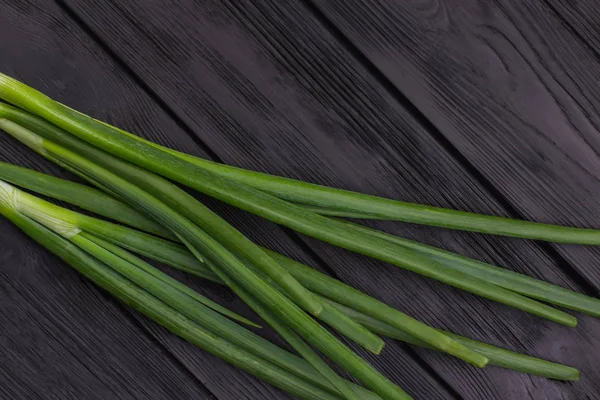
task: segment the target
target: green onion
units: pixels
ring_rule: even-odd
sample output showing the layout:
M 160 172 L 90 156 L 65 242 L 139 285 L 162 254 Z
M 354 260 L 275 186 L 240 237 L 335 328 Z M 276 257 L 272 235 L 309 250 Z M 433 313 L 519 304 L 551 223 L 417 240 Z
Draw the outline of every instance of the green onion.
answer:
M 128 305 L 155 321 L 180 337 L 243 370 L 300 398 L 308 400 L 339 400 L 339 397 L 310 383 L 287 371 L 274 365 L 255 355 L 218 337 L 182 315 L 178 312 L 147 292 L 88 255 L 67 240 L 57 235 L 25 216 L 9 208 L 0 206 L 0 212 L 27 234 L 93 282 Z M 377 397 L 366 397 L 367 391 L 359 390 L 358 393 L 365 394 L 365 398 L 376 399 Z
M 383 232 L 357 224 L 345 221 L 340 221 L 367 235 L 377 237 L 398 245 L 415 250 L 422 254 L 443 264 L 448 267 L 528 297 L 567 308 L 594 316 L 600 317 L 600 299 L 588 296 L 515 272 L 431 246 Z
M 81 154 L 85 154 L 88 159 L 104 168 L 113 170 L 119 176 L 138 186 L 159 199 L 169 206 L 178 210 L 186 217 L 200 224 L 202 220 L 204 207 L 188 194 L 169 182 L 143 169 L 124 162 L 101 151 L 67 134 L 61 130 L 51 126 L 39 130 L 42 135 L 48 136 L 71 149 Z M 484 361 L 476 354 L 465 350 L 464 346 L 457 346 L 453 341 L 449 341 L 433 329 L 421 323 L 416 324 L 415 320 L 411 327 L 411 333 L 441 350 L 478 365 L 483 365 Z M 7 129 L 20 129 L 10 122 L 1 124 Z M 380 241 L 389 248 L 395 248 L 384 241 Z M 351 241 L 358 241 L 358 237 L 352 237 Z M 89 179 L 89 175 L 81 174 L 84 178 Z M 402 258 L 404 253 L 396 256 Z M 498 288 L 493 287 L 490 293 Z M 92 184 L 97 182 L 91 179 Z M 305 218 L 311 215 L 306 213 Z
M 323 303 L 323 312 L 316 317 L 324 322 L 361 346 L 375 354 L 379 354 L 384 346 L 384 341 L 364 327 L 342 313 L 327 303 Z M 291 274 L 289 266 L 279 260 L 282 256 L 265 248 L 264 251 L 276 260 Z M 246 260 L 242 259 L 252 270 L 268 282 L 268 278 L 265 277 Z M 293 274 L 299 281 L 304 280 L 302 273 L 298 273 L 297 267 Z M 418 324 L 422 324 L 421 322 L 414 320 Z M 201 256 L 196 253 L 196 257 Z M 222 278 L 222 273 L 218 275 Z M 331 278 L 332 281 L 339 282 Z
M 180 168 L 166 154 L 175 157 L 225 178 L 254 188 L 292 202 L 314 206 L 329 210 L 330 215 L 351 215 L 382 219 L 394 220 L 483 233 L 564 243 L 595 245 L 600 244 L 600 230 L 559 226 L 479 214 L 400 201 L 339 189 L 333 188 L 246 170 L 213 162 L 169 149 L 143 139 L 80 113 L 51 99 L 40 92 L 10 77 L 0 74 L 0 97 L 6 101 L 40 116 L 91 143 L 123 158 L 165 175 L 169 176 L 171 167 Z M 154 155 L 163 160 L 170 160 L 162 169 L 152 164 Z M 152 148 L 157 153 L 145 152 L 137 157 L 131 152 L 141 148 Z M 123 148 L 119 149 L 120 144 L 126 144 Z
M 217 241 L 205 232 L 151 195 L 136 186 L 89 161 L 84 158 L 38 136 L 27 130 L 7 121 L 2 121 L 2 127 L 24 143 L 36 151 L 54 158 L 74 169 L 92 177 L 126 200 L 129 204 L 144 211 L 162 225 L 167 227 L 191 245 L 193 249 L 205 255 L 219 268 L 280 317 L 305 339 L 383 398 L 397 399 L 406 399 L 406 394 L 343 344 L 306 314 L 285 296 L 258 277 Z M 487 359 L 459 344 L 458 349 L 470 358 L 472 353 L 475 362 L 480 365 L 485 365 Z M 455 342 L 440 334 L 445 343 L 454 347 Z M 310 294 L 316 300 L 318 299 Z
M 197 219 L 193 221 L 223 243 L 228 245 L 230 249 L 240 253 L 250 260 L 279 285 L 293 298 L 296 303 L 312 314 L 317 315 L 322 311 L 322 305 L 292 277 L 275 262 L 271 259 L 259 248 L 242 234 L 216 214 L 189 195 L 185 196 L 185 192 L 181 191 L 174 193 L 182 197 L 186 197 L 194 201 Z M 61 132 L 47 124 L 41 132 L 62 137 L 66 141 L 70 139 Z M 154 193 L 158 192 L 166 196 L 171 196 L 170 192 L 154 187 Z M 59 157 L 50 156 L 50 160 L 64 166 Z M 86 172 L 74 170 L 69 166 L 65 166 L 74 172 L 84 173 Z M 147 181 L 142 188 L 147 189 L 150 185 Z M 9 130 L 11 125 L 10 121 L 6 120 Z M 110 167 L 113 172 L 118 166 Z M 137 169 L 140 175 L 145 171 Z M 124 164 L 125 169 L 132 170 Z M 87 179 L 94 178 L 83 175 Z M 36 143 L 30 143 L 34 148 Z M 28 140 L 26 134 L 23 139 Z M 105 184 L 101 187 L 105 191 Z
M 30 210 L 42 210 L 37 212 L 41 212 L 46 215 L 57 215 L 63 220 L 73 224 L 113 243 L 165 263 L 172 264 L 180 259 L 181 249 L 169 243 L 161 243 L 155 238 L 133 230 L 129 230 L 124 227 L 66 210 L 28 195 L 24 195 L 27 200 L 27 204 Z M 384 343 L 380 338 L 345 316 L 333 308 L 328 306 L 317 317 L 339 331 L 341 333 L 370 351 L 376 354 L 380 353 Z M 209 269 L 203 277 L 215 280 L 214 274 Z M 233 318 L 249 324 L 253 323 L 236 315 L 229 315 Z M 55 185 L 53 189 L 56 193 L 61 191 L 60 185 Z M 21 175 L 25 175 L 27 170 L 23 168 L 19 171 Z M 165 252 L 156 253 L 165 246 Z M 4 166 L 0 163 L 0 176 Z M 123 211 L 119 207 L 113 212 Z M 68 189 L 73 189 L 74 185 L 70 185 Z
M 366 234 L 375 235 L 396 244 L 410 248 L 436 260 L 449 267 L 526 296 L 595 316 L 600 316 L 600 300 L 530 277 L 431 246 L 392 235 L 359 225 L 353 223 Z M 135 219 L 137 212 L 124 204 L 114 207 L 104 207 L 104 204 L 113 203 L 114 199 L 98 191 L 101 201 L 86 198 L 89 188 L 84 185 L 53 177 L 17 166 L 17 175 L 10 164 L 0 163 L 0 177 L 9 176 L 13 178 L 13 183 L 30 190 L 72 203 L 88 210 L 118 221 L 120 217 L 124 222 Z M 173 246 L 168 243 L 161 243 L 144 246 L 151 238 L 139 237 L 136 230 L 129 235 L 120 235 L 112 240 L 136 252 L 188 272 L 198 275 L 203 278 L 218 282 L 220 281 L 210 270 L 201 264 L 199 269 L 197 260 L 181 246 Z M 173 250 L 162 254 L 155 254 L 157 248 L 165 247 Z M 46 176 L 50 178 L 51 190 L 44 190 L 48 185 L 42 182 Z M 118 226 L 114 228 L 106 228 L 103 232 L 120 231 Z M 151 229 L 139 228 L 151 233 Z M 133 223 L 128 224 L 135 227 Z
M 138 258 L 117 246 L 85 232 L 77 225 L 69 222 L 68 213 L 61 213 L 59 207 L 50 205 L 42 200 L 22 192 L 0 180 L 0 198 L 10 203 L 11 207 L 53 230 L 137 284 L 188 318 L 236 344 L 246 347 L 251 344 L 257 346 L 257 339 L 248 338 L 252 333 L 240 332 L 241 328 L 233 328 L 208 309 L 205 305 L 227 316 L 236 314 L 207 299 Z M 324 374 L 346 398 L 356 400 L 355 392 L 342 380 L 311 350 L 303 355 L 314 364 L 318 371 Z M 303 346 L 298 350 L 305 351 L 307 347 Z M 251 347 L 250 351 L 256 353 L 256 349 Z M 259 349 L 258 355 L 265 356 Z M 327 308 L 334 308 L 328 305 Z
M 235 206 L 329 243 L 399 266 L 489 299 L 514 307 L 568 326 L 575 326 L 576 318 L 545 305 L 457 270 L 447 268 L 442 264 L 411 249 L 392 245 L 389 241 L 372 236 L 366 236 L 358 229 L 307 211 L 302 208 L 239 183 L 234 183 L 217 175 L 143 142 L 59 104 L 33 89 L 15 81 L 15 85 L 23 88 L 23 94 L 13 89 L 9 101 L 19 100 L 18 105 L 30 106 L 33 111 L 86 141 L 113 154 Z M 168 192 L 156 189 L 134 174 L 128 179 L 139 179 L 136 184 L 173 207 L 164 196 L 169 196 Z M 216 231 L 210 231 L 219 240 L 230 239 L 228 235 L 221 235 Z M 36 103 L 29 104 L 27 98 L 35 93 Z M 191 215 L 200 218 L 205 214 L 195 210 Z M 91 152 L 79 152 L 91 159 Z M 179 201 L 189 201 L 186 197 L 179 195 Z M 458 352 L 464 352 L 464 348 L 460 347 Z M 450 348 L 441 351 L 454 351 Z M 40 131 L 41 135 L 49 133 Z M 114 170 L 112 166 L 103 165 Z M 202 225 L 194 219 L 195 224 Z
M 170 288 L 160 284 L 162 278 L 153 281 L 152 277 L 144 276 L 145 271 L 155 276 L 156 269 L 143 261 L 118 247 L 86 233 L 81 233 L 73 238 L 76 244 L 110 266 L 118 265 L 122 274 L 192 320 L 214 331 L 222 321 L 214 321 L 219 316 L 213 315 L 213 321 L 206 321 L 205 313 L 211 311 L 192 306 L 187 300 L 184 292 L 178 293 L 179 286 Z M 337 376 L 333 370 L 308 346 L 304 342 L 298 343 L 299 338 L 295 334 L 290 344 L 324 376 L 348 399 L 358 400 L 357 395 L 346 381 Z M 245 348 L 248 344 L 239 338 L 240 329 L 233 330 L 226 328 L 213 332 Z M 245 291 L 246 295 L 242 300 L 256 301 Z M 257 301 L 253 306 L 264 310 Z M 220 275 L 223 280 L 228 279 L 224 273 Z M 271 325 L 273 318 L 265 319 Z M 228 281 L 229 284 L 235 285 L 234 281 Z M 141 271 L 136 271 L 137 266 Z M 287 335 L 282 337 L 289 339 Z
M 103 262 L 122 275 L 162 300 L 177 311 L 216 334 L 281 367 L 326 390 L 332 390 L 331 386 L 303 360 L 287 352 L 221 316 L 209 308 L 218 311 L 225 315 L 234 314 L 215 303 L 209 304 L 210 308 L 205 306 L 207 300 L 194 291 L 119 247 L 83 231 L 79 227 L 61 218 L 60 208 L 31 207 L 32 201 L 45 202 L 17 190 L 6 183 L 0 182 L 0 206 L 8 204 L 8 209 L 18 212 L 22 209 L 43 224 L 60 234 Z M 351 385 L 362 397 L 378 398 L 372 393 L 355 385 Z
M 392 245 L 388 241 L 373 237 L 363 237 L 361 232 L 338 221 L 324 218 L 286 202 L 240 185 L 232 184 L 177 158 L 160 162 L 152 156 L 153 150 L 161 152 L 150 147 L 138 148 L 143 143 L 130 139 L 134 154 L 142 153 L 147 156 L 141 164 L 154 166 L 171 178 L 182 182 L 237 206 L 325 241 L 408 269 L 487 298 L 512 306 L 569 326 L 576 324 L 576 320 L 572 317 L 539 303 L 456 270 L 451 270 L 413 250 Z M 178 192 L 177 199 L 172 199 L 173 185 L 168 190 L 158 187 L 161 182 L 163 187 L 170 183 L 148 178 L 153 174 L 143 174 L 144 170 L 131 168 L 127 163 L 123 169 L 117 165 L 114 159 L 107 163 L 105 154 L 104 168 L 118 169 L 119 176 L 123 176 L 159 198 L 173 207 L 174 203 L 188 211 L 184 215 L 198 223 L 205 213 L 200 211 L 194 198 L 182 191 Z M 128 137 L 116 132 L 105 132 L 109 146 L 114 149 L 112 145 L 121 139 Z M 96 143 L 105 143 L 100 135 L 84 126 L 81 131 L 85 135 L 89 133 Z M 101 157 L 96 150 L 78 151 L 97 163 Z M 42 133 L 65 137 L 64 133 L 57 132 L 40 131 Z M 126 139 L 117 149 L 127 149 Z M 440 350 L 450 352 L 456 344 L 452 343 L 449 348 Z M 104 124 L 96 123 L 97 127 L 108 129 Z M 82 147 L 71 138 L 69 143 Z M 198 179 L 189 180 L 196 173 Z M 465 348 L 459 347 L 459 354 Z M 436 341 L 431 341 L 431 345 L 436 345 Z M 74 121 L 75 128 L 80 126 Z
M 98 231 L 103 232 L 112 227 L 119 228 L 118 225 L 88 217 L 52 204 L 21 191 L 0 179 L 0 203 L 10 203 L 11 208 L 28 217 L 66 236 L 76 235 L 83 230 L 95 231 L 99 224 L 102 228 Z M 157 270 L 154 270 L 154 275 L 159 278 L 182 291 L 188 296 L 198 302 L 228 317 L 259 328 L 255 323 L 227 309 L 194 291 Z M 124 227 L 120 227 L 121 235 L 112 236 L 112 232 L 107 234 L 113 238 L 134 236 L 135 231 Z M 166 241 L 154 237 L 151 244 L 163 248 L 162 244 L 169 244 Z M 166 255 L 170 255 L 170 250 L 174 248 L 170 244 L 166 248 Z M 145 237 L 150 236 L 141 233 Z
M 575 381 L 580 379 L 580 372 L 574 368 L 518 353 L 480 342 L 457 335 L 450 332 L 439 330 L 442 332 L 478 352 L 489 358 L 489 364 L 529 374 L 565 381 Z M 373 331 L 385 336 L 399 340 L 422 347 L 431 348 L 430 346 L 402 331 L 375 318 L 334 302 L 330 302 L 330 304 Z
M 24 193 L 21 198 L 29 210 L 35 210 L 35 214 L 52 215 L 66 223 L 74 225 L 80 229 L 98 236 L 112 243 L 203 278 L 219 283 L 223 283 L 206 265 L 206 260 L 203 256 L 201 261 L 195 257 L 183 246 L 150 236 L 132 229 L 71 211 Z M 264 252 L 267 252 L 297 279 L 303 281 L 311 291 L 345 302 L 336 292 L 348 291 L 347 299 L 352 305 L 354 300 L 361 299 L 360 292 L 328 276 L 263 247 Z M 404 314 L 394 310 L 397 314 L 393 317 L 395 326 L 401 326 L 405 323 L 417 326 L 423 324 Z M 333 325 L 331 319 L 339 316 L 329 317 L 332 313 L 331 307 L 326 307 L 326 312 L 321 313 L 318 317 L 327 323 Z M 364 347 L 371 348 L 373 352 L 377 352 L 381 349 L 380 339 L 376 339 L 375 344 L 368 346 L 369 339 L 360 341 L 367 343 Z M 56 180 L 55 192 L 61 190 L 60 180 Z M 381 309 L 382 304 L 375 303 L 375 309 Z M 27 169 L 23 169 L 21 173 L 26 174 Z M 0 164 L 0 176 L 2 173 Z
M 261 328 L 261 326 L 233 312 L 213 301 L 209 300 L 192 289 L 159 270 L 141 259 L 133 255 L 120 247 L 84 231 L 72 238 L 74 243 L 78 245 L 89 253 L 112 267 L 113 263 L 108 262 L 111 258 L 103 258 L 104 255 L 87 250 L 91 245 L 86 242 L 91 242 L 100 247 L 114 256 L 123 260 L 123 264 L 130 264 L 140 270 L 140 274 L 144 276 L 149 274 L 157 284 L 155 285 L 161 293 L 152 293 L 159 298 L 163 295 L 170 296 L 178 295 L 184 299 L 186 305 L 191 305 L 195 310 L 202 309 L 211 309 L 223 315 L 246 324 L 257 328 Z M 147 289 L 142 282 L 135 282 L 140 286 Z M 179 308 L 172 305 L 165 299 L 164 302 L 179 310 Z M 117 271 L 129 277 L 132 275 Z M 184 313 L 193 320 L 195 319 Z M 201 309 L 198 305 L 204 306 Z M 84 242 L 82 246 L 80 242 Z M 133 269 L 129 266 L 129 270 Z
M 358 396 L 353 392 L 351 387 L 344 382 L 319 356 L 314 350 L 304 342 L 304 340 L 285 324 L 278 316 L 273 314 L 269 309 L 265 307 L 243 288 L 239 285 L 226 274 L 220 271 L 217 267 L 211 268 L 226 285 L 230 287 L 238 296 L 258 314 L 286 340 L 300 355 L 318 371 L 342 393 L 349 399 L 354 399 L 358 400 Z M 194 246 L 187 245 L 193 252 Z M 187 244 L 184 238 L 181 238 L 183 242 Z M 195 255 L 200 258 L 199 253 Z
M 150 233 L 171 239 L 176 239 L 174 235 L 135 210 L 101 191 L 81 184 L 58 178 L 25 168 L 0 161 L 0 179 L 61 201 L 65 201 L 84 209 Z
M 271 255 L 306 287 L 310 290 L 321 295 L 338 309 L 375 332 L 424 347 L 423 342 L 394 326 L 403 317 L 400 312 L 322 273 L 272 251 Z M 476 350 L 482 348 L 490 359 L 490 364 L 515 370 L 563 380 L 571 380 L 580 374 L 571 367 L 563 366 L 526 356 L 442 331 L 464 344 Z M 164 246 L 167 250 L 161 259 L 168 259 L 177 252 L 176 261 L 170 263 L 172 266 L 204 278 L 208 277 L 215 282 L 224 284 L 206 265 L 191 254 L 184 246 L 176 245 L 164 240 L 152 243 L 152 248 L 159 253 Z M 277 351 L 278 347 L 266 342 L 267 350 L 256 354 L 291 371 L 300 371 L 305 379 L 315 381 L 314 376 L 310 375 L 311 368 L 304 364 L 296 364 L 294 356 L 286 357 L 287 352 L 282 350 L 283 354 Z M 263 308 L 261 316 L 288 341 L 298 341 L 294 332 L 274 319 L 272 315 L 262 315 L 268 313 Z M 261 349 L 266 345 L 254 341 L 252 336 L 248 337 L 248 331 L 240 327 L 235 331 L 237 325 L 233 324 L 234 338 L 240 338 L 242 343 L 248 343 L 248 350 Z M 139 233 L 131 228 L 129 235 L 119 235 L 113 243 L 130 246 L 131 250 L 142 254 L 146 250 L 136 250 L 137 240 L 132 245 L 125 243 L 127 239 Z M 388 324 L 375 317 L 383 310 L 387 310 L 382 319 L 392 322 Z M 54 215 L 65 215 L 60 210 L 45 210 Z M 57 180 L 57 191 L 60 190 L 61 180 Z M 114 231 L 108 227 L 102 231 L 109 232 Z M 346 305 L 335 302 L 329 299 L 335 299 Z M 400 319 L 393 314 L 400 313 Z M 300 338 L 297 345 L 303 345 Z M 275 353 L 275 357 L 269 357 L 271 353 Z M 88 226 L 95 226 L 88 221 Z M 24 168 L 23 173 L 30 171 Z M 108 243 L 102 246 L 108 248 Z M 357 311 L 362 309 L 364 313 Z M 327 384 L 321 387 L 327 388 Z

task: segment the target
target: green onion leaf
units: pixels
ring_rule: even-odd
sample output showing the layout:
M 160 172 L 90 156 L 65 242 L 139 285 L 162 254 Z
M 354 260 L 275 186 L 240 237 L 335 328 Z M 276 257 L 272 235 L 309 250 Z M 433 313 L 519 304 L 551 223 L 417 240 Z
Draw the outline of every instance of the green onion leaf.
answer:
M 155 197 L 120 177 L 102 168 L 86 159 L 19 126 L 5 120 L 0 121 L 0 125 L 13 136 L 43 155 L 49 155 L 72 168 L 92 177 L 126 200 L 129 204 L 144 211 L 162 225 L 167 227 L 190 244 L 192 248 L 207 256 L 216 266 L 273 311 L 305 339 L 383 398 L 397 399 L 406 399 L 406 394 L 343 344 L 306 314 L 285 296 L 267 284 L 243 264 L 232 254 L 212 237 L 171 208 L 162 203 Z M 443 335 L 439 334 L 443 346 L 464 356 L 478 365 L 484 366 L 488 359 L 454 342 Z M 307 291 L 320 306 L 320 301 Z M 283 283 L 290 283 L 285 278 Z
M 136 310 L 147 316 L 180 337 L 239 368 L 300 398 L 308 400 L 340 400 L 338 396 L 306 381 L 291 373 L 217 336 L 195 323 L 113 270 L 84 252 L 72 243 L 18 212 L 0 203 L 0 212 L 28 235 L 53 253 L 94 283 Z M 376 396 L 366 397 L 375 400 Z
M 143 159 L 149 154 L 143 153 L 135 158 L 131 150 L 143 148 L 156 150 L 158 154 L 167 154 L 231 181 L 246 185 L 289 201 L 317 207 L 328 210 L 328 215 L 361 217 L 393 220 L 490 234 L 574 244 L 596 245 L 600 244 L 600 230 L 560 226 L 479 214 L 394 200 L 300 181 L 242 169 L 214 162 L 178 152 L 148 141 L 85 115 L 51 99 L 40 92 L 8 76 L 0 74 L 0 97 L 6 101 L 40 116 L 91 143 L 123 158 L 159 172 L 150 166 L 151 161 L 149 156 L 146 164 Z M 168 170 L 178 164 L 169 161 L 161 174 L 169 175 Z M 126 143 L 128 148 L 118 149 L 119 143 Z M 120 138 L 109 133 L 120 134 Z

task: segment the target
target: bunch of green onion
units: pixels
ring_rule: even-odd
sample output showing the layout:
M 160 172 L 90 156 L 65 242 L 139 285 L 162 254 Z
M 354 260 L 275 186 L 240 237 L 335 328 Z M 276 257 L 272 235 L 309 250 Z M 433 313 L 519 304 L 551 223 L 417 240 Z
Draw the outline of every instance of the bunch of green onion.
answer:
M 192 343 L 300 398 L 314 399 L 343 398 L 406 399 L 411 398 L 328 331 L 322 323 L 377 355 L 385 345 L 378 334 L 444 352 L 480 367 L 490 364 L 561 380 L 578 380 L 579 372 L 573 368 L 526 356 L 435 329 L 334 279 L 285 256 L 258 246 L 172 181 L 173 181 L 312 237 L 372 257 L 567 326 L 576 326 L 576 318 L 549 305 L 556 305 L 595 316 L 600 315 L 599 300 L 518 273 L 366 227 L 340 218 L 365 218 L 395 220 L 500 235 L 589 245 L 600 244 L 600 231 L 543 224 L 437 208 L 376 197 L 235 168 L 181 153 L 145 140 L 80 113 L 7 76 L 0 74 L 0 98 L 11 105 L 0 102 L 0 128 L 38 153 L 84 179 L 97 189 L 0 162 L 0 212 L 33 238 L 104 289 Z M 132 253 L 146 257 L 229 287 L 292 346 L 298 357 L 276 346 L 238 324 L 256 324 L 205 298 L 147 263 Z M 73 204 L 118 222 L 113 223 L 65 209 L 26 193 L 15 186 Z M 363 384 L 368 390 L 342 379 L 322 358 L 328 358 Z

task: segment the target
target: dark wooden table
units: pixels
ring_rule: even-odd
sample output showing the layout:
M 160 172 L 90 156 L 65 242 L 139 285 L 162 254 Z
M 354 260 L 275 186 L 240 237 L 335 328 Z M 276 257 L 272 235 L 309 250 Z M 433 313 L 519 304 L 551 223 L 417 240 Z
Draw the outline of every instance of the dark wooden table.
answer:
M 68 105 L 168 146 L 234 165 L 388 197 L 477 212 L 587 227 L 599 227 L 600 193 L 600 14 L 594 1 L 552 0 L 414 0 L 408 1 L 324 0 L 302 1 L 258 0 L 110 0 L 98 1 L 2 0 L 0 11 L 0 71 L 19 78 Z M 35 244 L 4 219 L 0 221 L 0 399 L 283 399 L 286 395 L 182 341 L 111 298 Z M 561 383 L 492 367 L 480 370 L 443 355 L 389 340 L 381 357 L 362 354 L 417 399 L 600 399 L 600 321 L 580 314 L 578 328 L 566 328 L 464 293 L 405 271 L 308 239 L 208 199 L 207 203 L 258 242 L 302 260 L 433 325 L 522 352 L 575 366 L 584 374 L 578 383 Z M 377 223 L 380 228 L 481 259 L 596 296 L 600 287 L 600 252 L 595 248 L 547 244 L 393 223 Z M 69 175 L 0 134 L 0 158 L 65 177 Z M 172 272 L 191 286 L 243 314 L 252 315 L 245 305 L 221 288 Z

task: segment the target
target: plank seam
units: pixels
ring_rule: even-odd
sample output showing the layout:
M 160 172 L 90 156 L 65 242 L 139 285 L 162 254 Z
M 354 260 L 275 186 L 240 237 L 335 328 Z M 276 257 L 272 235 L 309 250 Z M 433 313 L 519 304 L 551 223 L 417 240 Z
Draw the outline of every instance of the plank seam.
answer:
M 421 110 L 406 97 L 387 77 L 325 14 L 312 0 L 301 0 L 307 9 L 332 35 L 373 77 L 425 130 L 429 132 L 432 137 L 460 166 L 478 182 L 482 185 L 483 189 L 492 195 L 510 216 L 521 219 L 525 219 L 523 214 L 517 210 L 505 196 L 464 156 Z M 598 294 L 600 290 L 593 285 L 589 280 L 578 272 L 569 261 L 560 254 L 552 244 L 544 242 L 537 242 L 537 245 L 553 259 L 557 262 L 558 267 L 564 271 L 579 287 L 585 294 L 594 296 Z
M 221 158 L 205 143 L 195 135 L 193 131 L 189 126 L 192 125 L 188 118 L 178 113 L 170 106 L 123 60 L 112 50 L 108 44 L 103 41 L 68 4 L 62 0 L 55 0 L 59 7 L 82 28 L 82 30 L 96 42 L 109 57 L 113 59 L 116 63 L 142 90 L 148 94 L 151 100 L 159 105 L 159 106 L 176 124 L 180 128 L 205 152 L 215 161 L 222 162 Z

